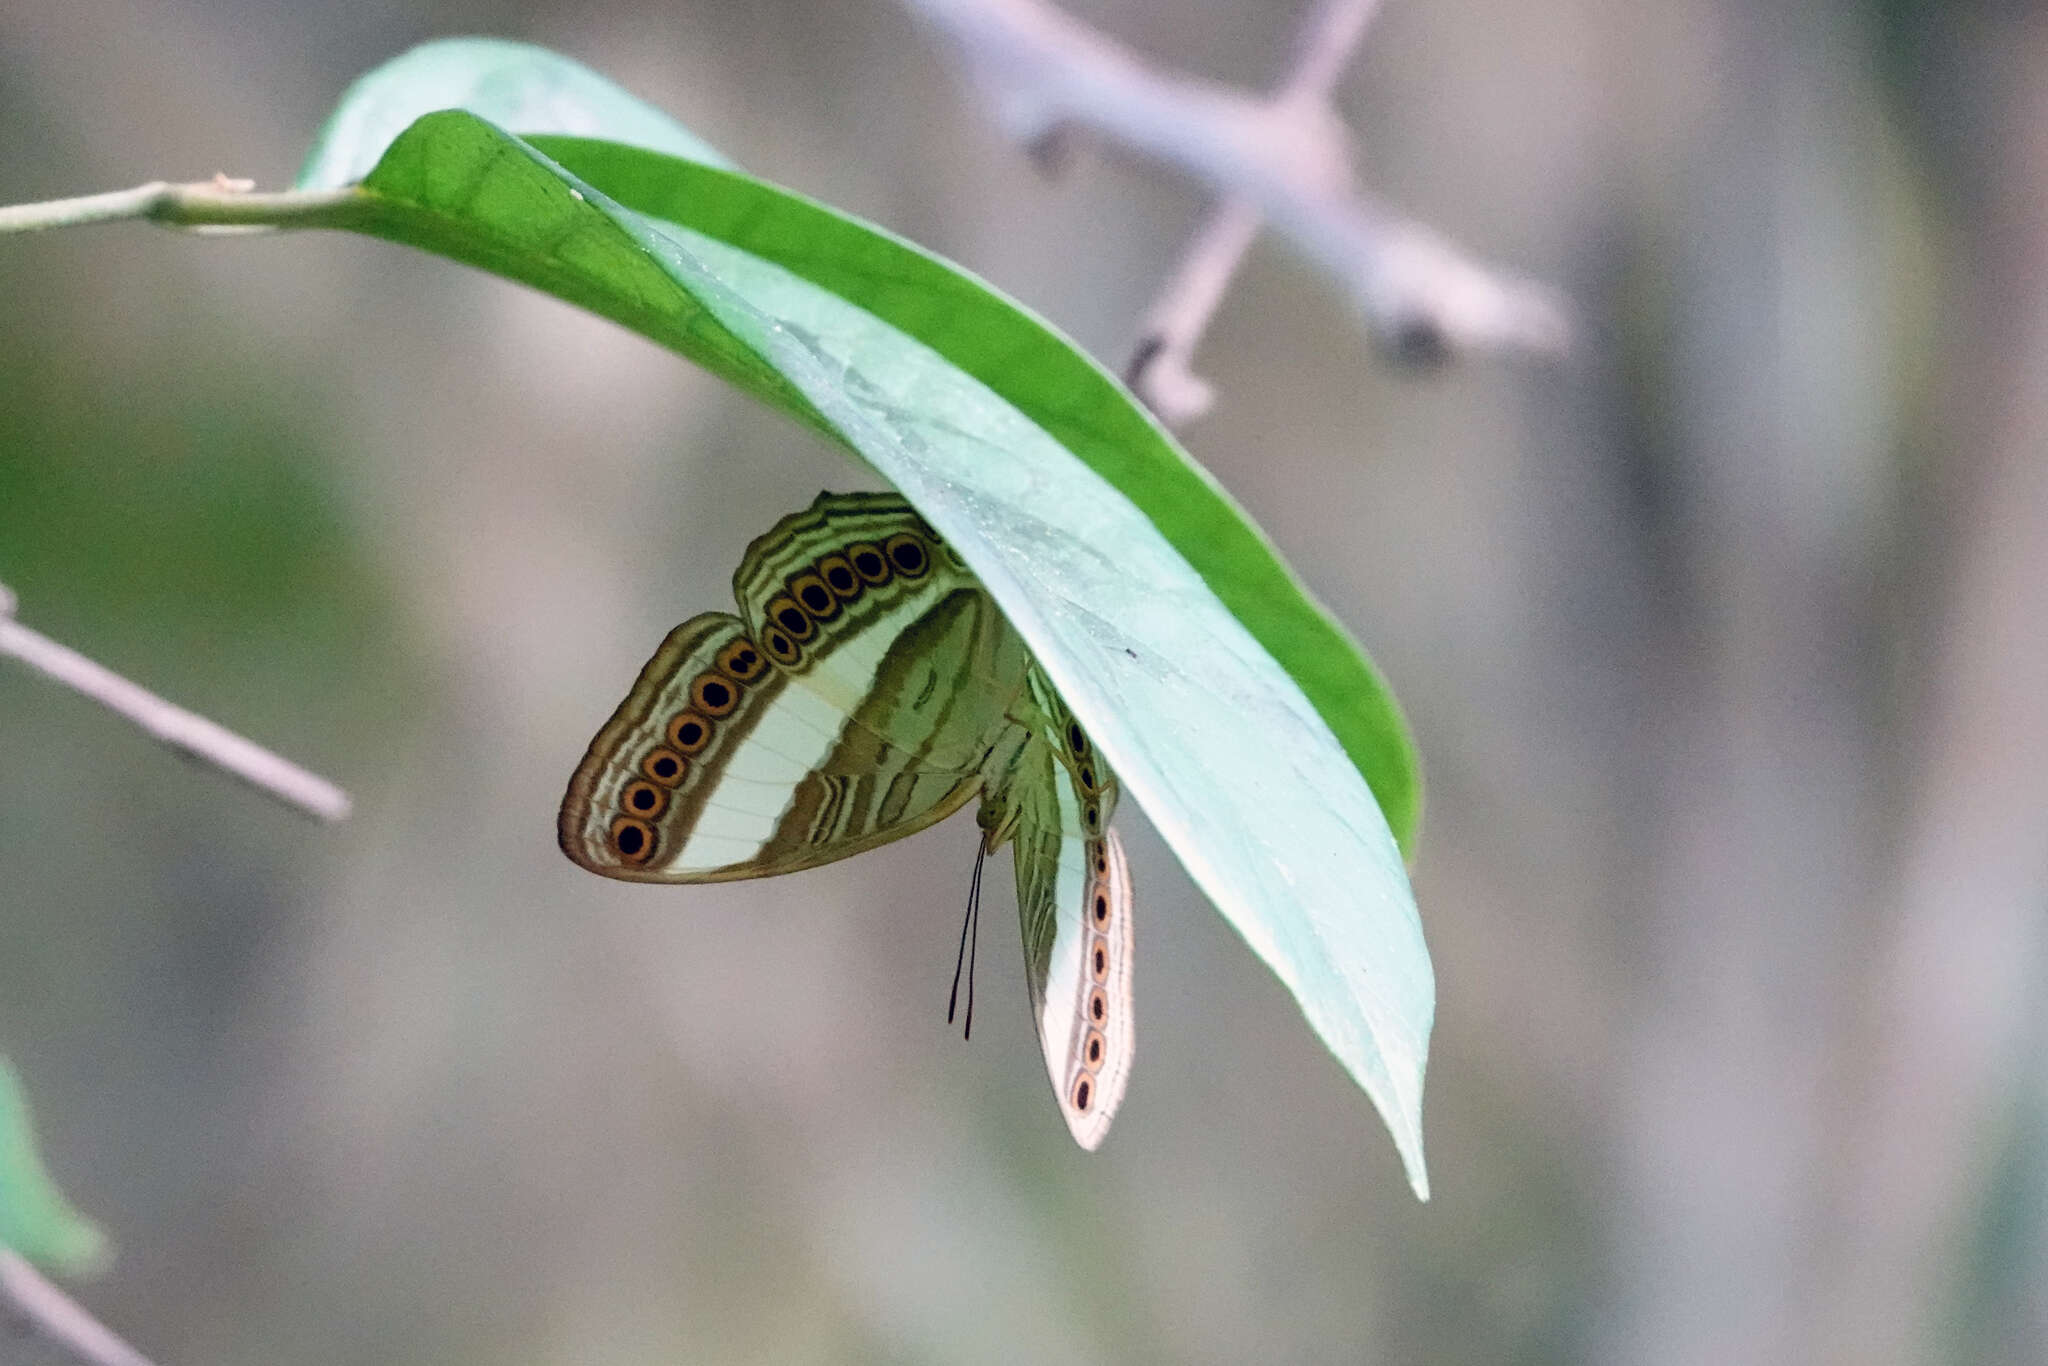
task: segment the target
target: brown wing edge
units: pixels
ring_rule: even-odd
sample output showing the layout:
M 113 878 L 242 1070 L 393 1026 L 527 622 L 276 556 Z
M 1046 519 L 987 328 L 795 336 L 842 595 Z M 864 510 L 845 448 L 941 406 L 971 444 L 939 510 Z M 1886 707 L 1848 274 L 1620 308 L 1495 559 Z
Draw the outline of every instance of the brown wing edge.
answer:
M 569 781 L 557 820 L 558 845 L 570 860 L 586 870 L 618 881 L 655 882 L 661 879 L 636 876 L 633 870 L 599 864 L 588 857 L 581 844 L 597 778 L 625 733 L 645 721 L 656 698 L 684 660 L 699 652 L 718 632 L 744 633 L 745 626 L 735 614 L 707 611 L 685 621 L 672 629 L 639 673 L 631 690 L 592 740 Z

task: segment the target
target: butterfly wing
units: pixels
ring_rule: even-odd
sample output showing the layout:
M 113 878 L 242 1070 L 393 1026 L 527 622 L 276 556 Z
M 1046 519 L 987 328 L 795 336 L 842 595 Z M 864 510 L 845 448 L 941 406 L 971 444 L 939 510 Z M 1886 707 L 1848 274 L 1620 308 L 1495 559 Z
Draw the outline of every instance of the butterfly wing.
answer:
M 1042 675 L 1032 669 L 1032 694 L 1042 721 L 991 777 L 980 817 L 991 843 L 1012 839 L 1027 980 L 1033 1018 L 1056 1098 L 1075 1142 L 1090 1152 L 1100 1145 L 1124 1094 L 1134 1053 L 1132 888 L 1121 842 L 1107 824 L 1117 796 L 1115 780 Z
M 785 518 L 750 547 L 733 579 L 741 614 L 777 668 L 805 692 L 921 771 L 977 773 L 1023 691 L 1029 651 L 973 575 L 905 500 L 894 493 L 821 494 L 807 510 Z
M 892 495 L 825 495 L 754 542 L 734 578 L 745 620 L 716 612 L 693 618 L 670 634 L 573 775 L 559 820 L 560 843 L 570 858 L 591 871 L 626 880 L 687 883 L 765 876 L 817 866 L 923 829 L 956 810 L 980 787 L 980 760 L 1006 727 L 1010 701 L 1021 692 L 1029 654 L 973 578 L 902 500 Z

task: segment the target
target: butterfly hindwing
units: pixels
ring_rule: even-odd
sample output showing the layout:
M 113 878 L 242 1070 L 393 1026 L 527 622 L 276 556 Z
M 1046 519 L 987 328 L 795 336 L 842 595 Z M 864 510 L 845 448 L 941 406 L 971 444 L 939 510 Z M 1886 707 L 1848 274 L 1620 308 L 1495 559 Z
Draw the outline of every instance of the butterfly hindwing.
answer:
M 1034 1023 L 1059 1107 L 1077 1144 L 1092 1152 L 1106 1135 L 1127 1084 L 1134 1048 L 1131 978 L 1134 945 L 1131 884 L 1121 842 L 1108 824 L 1117 796 L 1116 782 L 1042 674 L 1031 671 L 1036 726 L 991 780 L 981 819 L 993 842 L 1012 839 L 1026 976 Z
M 558 838 L 567 856 L 591 871 L 631 881 L 689 881 L 711 846 L 745 850 L 747 834 L 776 814 L 745 798 L 758 793 L 760 782 L 778 772 L 794 779 L 805 771 L 797 755 L 774 755 L 747 740 L 747 733 L 786 684 L 752 647 L 742 622 L 728 613 L 704 613 L 675 628 L 643 668 L 632 690 L 594 740 L 571 780 L 558 820 Z M 729 761 L 743 749 L 749 750 L 747 767 L 735 776 Z M 701 833 L 697 859 L 683 857 Z
M 750 547 L 734 577 L 735 598 L 770 660 L 798 686 L 863 729 L 911 756 L 916 767 L 947 772 L 976 770 L 1005 722 L 1011 701 L 1021 693 L 1029 653 L 972 574 L 900 496 L 891 494 L 823 494 L 805 511 L 786 518 Z
M 695 882 L 764 876 L 816 866 L 916 832 L 958 809 L 980 786 L 980 760 L 1004 726 L 1009 697 L 1020 691 L 1029 656 L 974 579 L 898 496 L 827 495 L 754 541 L 734 578 L 745 619 L 707 613 L 673 631 L 577 770 L 563 808 L 560 839 L 572 859 L 593 871 L 630 881 Z M 717 710 L 697 694 L 708 686 Z M 660 775 L 682 774 L 671 788 Z

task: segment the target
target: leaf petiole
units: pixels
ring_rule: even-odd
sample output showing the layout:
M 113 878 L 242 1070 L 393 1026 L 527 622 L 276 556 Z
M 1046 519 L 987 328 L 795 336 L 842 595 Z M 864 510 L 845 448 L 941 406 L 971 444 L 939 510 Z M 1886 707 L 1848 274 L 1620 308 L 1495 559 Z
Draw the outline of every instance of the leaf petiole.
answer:
M 29 232 L 99 223 L 141 220 L 176 227 L 250 230 L 297 227 L 350 227 L 368 196 L 354 188 L 306 191 L 254 192 L 249 183 L 218 176 L 209 181 L 182 183 L 155 181 L 124 190 L 11 206 L 0 206 L 0 234 Z

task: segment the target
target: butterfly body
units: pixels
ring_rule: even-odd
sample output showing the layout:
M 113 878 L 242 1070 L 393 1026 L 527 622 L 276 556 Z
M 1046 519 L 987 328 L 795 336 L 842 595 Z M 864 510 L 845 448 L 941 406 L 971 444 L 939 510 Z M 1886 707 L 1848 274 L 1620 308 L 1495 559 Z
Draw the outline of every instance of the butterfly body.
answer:
M 1028 650 L 972 574 L 899 496 L 878 494 L 825 495 L 753 542 L 733 579 L 739 614 L 705 613 L 681 624 L 663 642 L 573 775 L 557 826 L 562 849 L 577 864 L 605 876 L 638 882 L 695 883 L 779 875 L 837 860 L 929 827 L 978 795 L 984 852 L 1013 844 L 1029 994 L 1049 1076 L 1074 1139 L 1091 1151 L 1102 1140 L 1124 1088 L 1131 1058 L 1131 887 L 1120 844 L 1108 825 L 1117 795 L 1115 779 Z

